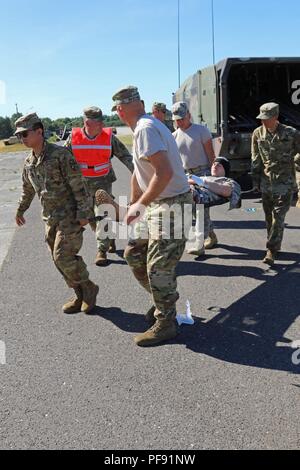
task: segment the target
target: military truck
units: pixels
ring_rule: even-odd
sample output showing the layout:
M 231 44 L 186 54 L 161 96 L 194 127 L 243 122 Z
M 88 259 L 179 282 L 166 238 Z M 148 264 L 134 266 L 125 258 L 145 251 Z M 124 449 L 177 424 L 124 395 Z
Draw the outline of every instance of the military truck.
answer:
M 4 139 L 3 142 L 5 146 L 12 145 L 19 143 L 19 140 L 17 136 L 12 136 L 7 139 Z
M 251 136 L 254 129 L 261 124 L 256 118 L 259 113 L 259 108 L 263 103 L 274 101 L 280 104 L 280 119 L 282 123 L 300 129 L 300 58 L 289 58 L 227 58 L 216 64 L 198 71 L 186 80 L 173 96 L 173 102 L 180 101 L 188 102 L 193 122 L 206 125 L 211 132 L 216 155 L 226 156 L 231 161 L 232 177 L 237 178 L 244 186 L 251 184 L 249 175 L 251 164 Z

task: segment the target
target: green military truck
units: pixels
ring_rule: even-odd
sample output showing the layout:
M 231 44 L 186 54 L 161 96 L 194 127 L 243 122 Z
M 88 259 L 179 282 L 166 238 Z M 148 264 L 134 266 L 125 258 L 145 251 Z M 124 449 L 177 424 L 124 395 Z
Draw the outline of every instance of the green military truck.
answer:
M 274 101 L 280 104 L 280 119 L 282 123 L 300 129 L 300 58 L 289 58 L 227 58 L 214 65 L 200 70 L 186 80 L 173 96 L 173 102 L 180 101 L 188 102 L 193 122 L 203 124 L 211 131 L 216 155 L 226 156 L 231 162 L 232 176 L 240 181 L 243 186 L 249 188 L 251 181 L 249 174 L 251 165 L 251 137 L 253 130 L 261 124 L 256 118 L 259 112 L 259 108 L 263 103 Z

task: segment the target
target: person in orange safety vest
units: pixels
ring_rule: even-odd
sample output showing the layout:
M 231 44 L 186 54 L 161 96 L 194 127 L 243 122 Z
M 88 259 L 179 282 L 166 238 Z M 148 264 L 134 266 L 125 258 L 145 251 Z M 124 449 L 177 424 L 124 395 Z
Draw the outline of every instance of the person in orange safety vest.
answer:
M 112 128 L 104 128 L 103 115 L 100 108 L 93 106 L 84 109 L 83 114 L 84 124 L 83 128 L 73 128 L 71 134 L 65 144 L 73 153 L 81 169 L 82 173 L 86 180 L 90 193 L 94 197 L 97 190 L 102 189 L 112 196 L 112 183 L 116 181 L 116 176 L 111 163 L 112 156 L 116 156 L 129 170 L 132 174 L 133 168 L 132 157 L 125 145 L 119 140 L 113 132 Z M 95 262 L 97 266 L 104 266 L 108 264 L 107 256 L 107 252 L 116 252 L 115 240 L 110 240 L 104 233 L 102 222 L 97 222 L 96 232 L 97 252 Z M 95 214 L 97 215 L 97 207 L 94 205 Z

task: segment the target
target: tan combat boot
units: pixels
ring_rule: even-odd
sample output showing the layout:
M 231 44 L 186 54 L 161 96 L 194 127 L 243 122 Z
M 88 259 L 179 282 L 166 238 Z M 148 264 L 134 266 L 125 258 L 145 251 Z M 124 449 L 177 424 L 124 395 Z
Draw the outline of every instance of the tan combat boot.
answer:
M 177 325 L 176 320 L 172 319 L 158 319 L 152 327 L 145 332 L 136 336 L 134 339 L 135 343 L 139 346 L 149 346 L 157 344 L 176 337 L 177 335 Z
M 273 251 L 268 249 L 266 254 L 263 260 L 263 263 L 268 264 L 270 266 L 274 265 L 276 255 L 276 251 Z
M 108 264 L 107 256 L 105 252 L 101 251 L 99 251 L 96 256 L 95 260 L 95 264 L 98 266 L 107 266 Z
M 82 294 L 82 300 L 81 311 L 85 313 L 88 313 L 95 307 L 96 303 L 96 298 L 100 288 L 91 281 L 89 280 L 81 284 Z
M 296 205 L 297 208 L 300 208 L 300 197 L 299 195 Z
M 64 313 L 69 314 L 77 313 L 81 312 L 82 298 L 82 291 L 79 285 L 78 287 L 74 288 L 75 293 L 75 297 L 65 304 L 64 304 L 62 309 Z
M 204 248 L 207 249 L 212 249 L 217 245 L 218 241 L 216 234 L 215 234 L 214 231 L 210 232 L 208 237 L 204 242 Z
M 110 253 L 116 253 L 116 246 L 114 238 L 113 240 L 110 240 L 110 245 L 108 251 Z

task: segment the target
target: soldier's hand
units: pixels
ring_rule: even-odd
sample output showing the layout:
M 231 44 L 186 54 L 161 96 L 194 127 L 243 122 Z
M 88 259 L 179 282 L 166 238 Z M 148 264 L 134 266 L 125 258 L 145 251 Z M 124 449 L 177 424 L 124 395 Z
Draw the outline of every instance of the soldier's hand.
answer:
M 22 216 L 16 216 L 15 218 L 16 224 L 20 227 L 24 225 L 25 225 L 26 221 L 24 217 Z
M 124 218 L 124 223 L 128 225 L 135 221 L 136 222 L 143 217 L 143 216 L 145 212 L 145 207 L 142 205 L 138 203 L 133 203 L 135 204 L 130 205 L 126 214 Z
M 88 223 L 89 225 L 89 220 L 87 219 L 82 219 L 78 221 L 80 222 L 79 223 L 81 227 L 86 226 Z

